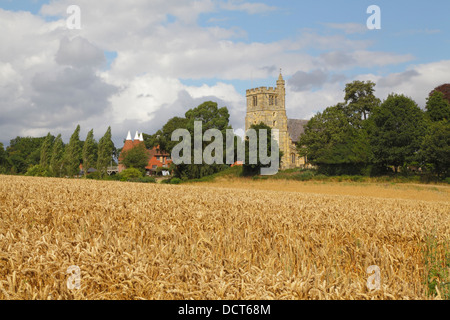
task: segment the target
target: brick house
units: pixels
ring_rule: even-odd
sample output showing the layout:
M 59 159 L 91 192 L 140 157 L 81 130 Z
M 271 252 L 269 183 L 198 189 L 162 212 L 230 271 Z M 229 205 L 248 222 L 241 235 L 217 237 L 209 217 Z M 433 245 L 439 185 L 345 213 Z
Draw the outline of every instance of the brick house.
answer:
M 171 175 L 168 169 L 172 163 L 171 157 L 168 153 L 161 150 L 159 146 L 156 146 L 152 149 L 147 149 L 147 151 L 149 158 L 148 164 L 145 169 L 146 169 L 146 175 L 155 175 L 158 168 L 167 168 L 167 170 L 163 170 L 162 173 L 164 175 Z M 142 143 L 144 143 L 143 134 L 136 133 L 134 140 L 131 139 L 131 134 L 129 131 L 120 155 L 119 156 L 119 173 L 126 169 L 125 165 L 120 163 L 123 159 L 123 153 L 132 149 Z

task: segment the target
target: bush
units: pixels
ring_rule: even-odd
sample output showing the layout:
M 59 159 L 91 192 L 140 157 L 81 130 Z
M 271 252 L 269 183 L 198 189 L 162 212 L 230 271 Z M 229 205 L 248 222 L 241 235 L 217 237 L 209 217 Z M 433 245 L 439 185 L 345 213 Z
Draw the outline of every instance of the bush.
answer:
M 34 166 L 29 168 L 26 173 L 25 175 L 27 176 L 42 177 L 51 177 L 51 174 L 49 170 L 48 170 L 44 167 L 40 165 L 36 165 Z
M 147 177 L 144 177 L 137 179 L 137 182 L 144 183 L 156 183 L 156 179 L 155 178 L 146 176 Z
M 170 184 L 179 184 L 183 181 L 181 179 L 177 178 L 173 178 L 170 180 Z
M 361 182 L 365 181 L 365 178 L 362 176 L 356 175 L 351 177 L 351 181 L 356 182 Z
M 120 178 L 120 181 L 129 181 L 135 179 L 142 178 L 143 176 L 142 172 L 139 170 L 134 168 L 130 168 L 123 171 L 119 174 Z
M 101 172 L 100 171 L 96 171 L 96 172 L 91 173 L 86 176 L 87 179 L 96 180 L 101 180 L 102 178 Z
M 294 178 L 296 180 L 303 181 L 307 181 L 313 179 L 314 175 L 315 174 L 311 171 L 306 171 L 298 175 L 295 175 Z
M 314 176 L 314 180 L 329 180 L 329 177 L 325 175 L 321 174 L 316 175 Z

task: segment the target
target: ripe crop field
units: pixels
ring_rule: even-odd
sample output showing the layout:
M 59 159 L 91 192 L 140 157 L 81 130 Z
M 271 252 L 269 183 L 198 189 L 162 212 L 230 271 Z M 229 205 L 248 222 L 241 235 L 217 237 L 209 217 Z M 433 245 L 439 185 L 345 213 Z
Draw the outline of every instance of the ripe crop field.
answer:
M 276 184 L 266 188 L 272 182 L 264 181 L 235 188 L 237 182 L 193 185 L 165 185 L 22 177 L 0 176 L 0 299 L 272 299 L 445 299 L 445 272 L 431 274 L 424 251 L 431 238 L 434 244 L 434 256 L 444 271 L 450 266 L 448 248 L 444 245 L 450 241 L 450 215 L 449 188 L 400 190 L 388 189 L 387 196 L 376 192 L 381 186 L 368 186 L 363 193 L 332 191 L 340 185 L 317 185 L 311 194 L 301 182 L 284 187 Z M 379 290 L 369 290 L 367 268 L 373 265 L 379 266 L 381 280 Z M 77 266 L 81 272 L 79 289 L 68 288 L 69 266 Z M 427 294 L 427 279 L 438 282 L 436 295 Z

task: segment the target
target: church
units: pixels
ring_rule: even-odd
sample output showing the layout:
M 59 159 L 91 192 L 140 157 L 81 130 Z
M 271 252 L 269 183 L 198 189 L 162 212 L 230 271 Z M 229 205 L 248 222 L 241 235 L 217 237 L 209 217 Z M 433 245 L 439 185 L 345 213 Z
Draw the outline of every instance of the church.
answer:
M 296 168 L 305 166 L 307 162 L 307 158 L 299 155 L 296 148 L 296 144 L 303 133 L 308 120 L 288 119 L 286 114 L 285 83 L 281 72 L 276 87 L 262 87 L 247 90 L 246 94 L 247 100 L 247 111 L 245 121 L 245 130 L 247 131 L 251 125 L 258 124 L 262 122 L 273 129 L 279 129 L 279 147 L 283 154 L 281 165 L 281 170 Z

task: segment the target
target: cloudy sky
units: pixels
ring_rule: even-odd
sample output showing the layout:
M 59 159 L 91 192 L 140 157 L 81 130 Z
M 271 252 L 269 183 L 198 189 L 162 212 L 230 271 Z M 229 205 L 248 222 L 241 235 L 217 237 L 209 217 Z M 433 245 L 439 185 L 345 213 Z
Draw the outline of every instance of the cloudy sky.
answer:
M 44 136 L 49 132 L 55 135 L 61 132 L 66 143 L 78 123 L 82 126 L 81 139 L 93 128 L 98 141 L 110 124 L 116 146 L 120 148 L 128 130 L 153 134 L 171 117 L 184 115 L 186 111 L 209 99 L 229 108 L 233 129 L 243 128 L 246 102 L 245 89 L 263 86 L 274 86 L 281 68 L 287 83 L 287 110 L 289 118 L 308 119 L 316 113 L 343 100 L 345 84 L 354 80 L 371 80 L 377 83 L 376 95 L 383 100 L 391 92 L 402 93 L 411 97 L 423 108 L 429 92 L 438 85 L 450 82 L 450 24 L 448 19 L 450 1 L 323 0 L 319 1 L 287 0 L 270 1 L 222 0 L 131 0 L 125 1 L 87 0 L 0 0 L 0 141 L 6 145 L 17 136 Z M 367 8 L 374 3 L 381 8 L 381 30 L 369 30 L 366 25 L 368 17 Z M 72 4 L 80 7 L 81 30 L 67 28 L 68 8 Z

